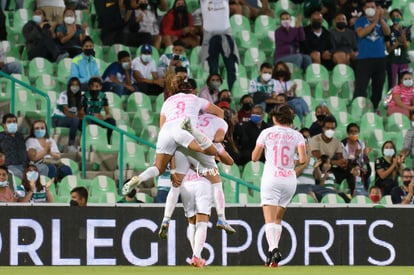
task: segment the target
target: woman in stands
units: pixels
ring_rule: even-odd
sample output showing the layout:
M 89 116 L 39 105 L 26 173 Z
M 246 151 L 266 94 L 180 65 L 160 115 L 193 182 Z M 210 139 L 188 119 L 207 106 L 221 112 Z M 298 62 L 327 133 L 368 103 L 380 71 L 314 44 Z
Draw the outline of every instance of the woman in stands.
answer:
M 298 164 L 303 164 L 306 160 L 306 150 L 305 141 L 301 133 L 291 128 L 293 121 L 293 111 L 290 106 L 284 104 L 276 107 L 270 114 L 275 125 L 262 131 L 257 139 L 256 146 L 252 153 L 252 161 L 258 161 L 264 150 L 266 159 L 261 184 L 261 201 L 265 222 L 265 227 L 266 237 L 269 247 L 267 258 L 265 264 L 266 266 L 277 267 L 282 257 L 281 253 L 278 248 L 280 238 L 282 230 L 282 220 L 287 206 L 291 200 L 295 192 L 297 182 L 295 170 L 295 156 L 298 152 Z
M 414 111 L 414 99 L 413 94 L 414 86 L 411 68 L 410 70 L 407 69 L 400 72 L 399 77 L 399 85 L 395 86 L 392 91 L 392 97 L 389 103 L 387 111 L 388 115 L 395 113 L 402 113 L 408 117 L 410 112 L 410 111 Z
M 16 195 L 19 202 L 52 202 L 54 201 L 52 192 L 50 191 L 49 187 L 54 183 L 54 179 L 49 180 L 44 187 L 41 182 L 39 171 L 35 165 L 29 165 L 23 172 L 22 184 L 16 188 Z

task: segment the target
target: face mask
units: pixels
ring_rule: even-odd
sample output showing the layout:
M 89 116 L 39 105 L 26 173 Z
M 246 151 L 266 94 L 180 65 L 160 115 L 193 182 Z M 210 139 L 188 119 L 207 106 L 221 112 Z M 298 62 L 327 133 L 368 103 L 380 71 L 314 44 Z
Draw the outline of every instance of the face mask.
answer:
M 252 109 L 253 105 L 252 103 L 245 103 L 242 105 L 242 109 L 246 111 L 248 111 Z M 414 125 L 414 122 L 413 123 Z
M 411 79 L 405 79 L 407 80 L 403 80 L 403 85 L 406 87 L 411 87 L 413 84 L 413 80 Z
M 282 19 L 281 24 L 284 28 L 289 28 L 290 26 L 290 20 L 283 20 Z
M 70 200 L 70 206 L 79 206 L 78 202 L 74 200 Z
M 83 52 L 86 56 L 94 56 L 95 54 L 94 50 L 92 49 L 84 49 Z
M 407 180 L 409 181 L 403 181 L 403 183 L 406 187 L 410 184 L 411 180 Z
M 285 77 L 286 75 L 286 71 L 284 70 L 279 70 L 276 72 L 276 76 L 279 77 Z
M 358 135 L 350 135 L 349 138 L 351 141 L 357 141 L 358 139 Z
M 341 30 L 342 30 L 348 25 L 344 22 L 337 22 L 336 25 L 337 28 Z
M 90 90 L 90 94 L 93 96 L 97 96 L 99 94 L 100 90 Z
M 46 132 L 46 130 L 44 129 L 37 129 L 39 130 L 35 130 L 34 133 L 35 137 L 38 138 L 43 138 L 45 136 Z
M 6 181 L 0 181 L 0 187 L 7 187 L 8 186 L 8 182 Z
M 148 63 L 152 60 L 152 56 L 150 55 L 146 55 L 142 54 L 141 57 L 142 61 L 146 63 Z
M 37 24 L 40 24 L 42 20 L 42 16 L 38 15 L 33 15 L 32 20 L 34 22 Z
M 266 82 L 270 80 L 272 76 L 271 75 L 270 73 L 263 73 L 261 76 L 262 79 Z
M 219 101 L 224 101 L 230 103 L 232 102 L 230 101 L 232 101 L 230 97 L 225 97 L 223 98 Z
M 311 25 L 312 29 L 320 29 L 322 25 L 322 23 L 318 21 L 315 21 L 311 22 Z
M 378 203 L 380 200 L 380 196 L 378 195 L 371 195 L 369 196 L 372 202 L 374 203 Z
M 6 124 L 6 125 L 8 133 L 13 134 L 17 132 L 17 127 L 18 129 L 17 123 L 10 123 Z
M 79 92 L 80 88 L 79 86 L 70 86 L 70 91 L 74 94 L 75 94 Z
M 36 171 L 28 171 L 26 174 L 27 179 L 30 181 L 37 181 L 38 177 L 39 177 L 39 173 Z
M 178 12 L 182 12 L 181 13 L 186 11 L 186 7 L 184 6 L 179 6 L 174 9 Z
M 128 62 L 123 62 L 122 64 L 122 68 L 125 70 L 129 69 L 129 67 L 130 63 Z
M 328 129 L 330 130 L 326 130 L 324 133 L 326 137 L 330 139 L 334 137 L 335 131 L 336 130 Z
M 318 121 L 323 121 L 325 119 L 326 115 L 317 115 L 316 117 Z
M 209 86 L 211 87 L 209 88 L 215 89 L 217 90 L 221 85 L 220 81 L 211 81 Z
M 376 11 L 374 8 L 366 8 L 364 11 L 365 15 L 369 17 L 373 17 L 375 15 Z
M 395 152 L 394 149 L 384 149 L 383 155 L 387 157 L 391 157 L 394 156 Z
M 399 24 L 401 22 L 401 18 L 393 18 L 391 19 L 394 24 Z
M 261 116 L 262 115 L 252 114 L 250 118 L 252 122 L 256 124 L 260 123 L 262 119 Z
M 68 16 L 64 18 L 64 22 L 67 24 L 71 24 L 75 23 L 75 18 L 72 16 Z
M 142 4 L 139 4 L 139 9 L 144 10 L 146 10 L 148 8 L 148 4 L 144 3 L 140 3 Z

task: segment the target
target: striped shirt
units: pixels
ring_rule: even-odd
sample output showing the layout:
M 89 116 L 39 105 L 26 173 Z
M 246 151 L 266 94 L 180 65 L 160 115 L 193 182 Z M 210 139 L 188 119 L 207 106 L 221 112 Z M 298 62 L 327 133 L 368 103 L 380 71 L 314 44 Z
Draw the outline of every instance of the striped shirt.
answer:
M 47 202 L 47 196 L 45 188 L 43 187 L 41 191 L 35 191 L 32 195 L 30 202 Z M 19 185 L 16 189 L 16 197 L 19 198 L 24 198 L 27 194 L 27 192 L 23 185 Z

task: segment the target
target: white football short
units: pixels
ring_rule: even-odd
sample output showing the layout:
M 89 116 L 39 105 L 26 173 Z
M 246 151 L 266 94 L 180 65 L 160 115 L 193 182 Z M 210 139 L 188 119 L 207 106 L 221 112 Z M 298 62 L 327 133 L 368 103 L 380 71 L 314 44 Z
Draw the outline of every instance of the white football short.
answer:
M 214 173 L 218 173 L 218 169 L 215 160 L 214 156 L 207 155 L 203 153 L 196 152 L 183 147 L 179 147 L 175 153 L 180 152 L 181 154 L 186 156 L 188 160 L 187 161 L 196 172 L 201 175 L 204 175 L 210 172 Z M 183 161 L 177 161 L 177 157 L 175 157 L 176 159 L 175 166 L 176 164 L 176 171 L 181 174 L 185 174 L 188 169 L 188 164 Z M 182 156 L 180 155 L 178 158 L 181 160 Z
M 212 186 L 210 182 L 202 177 L 192 181 L 184 181 L 181 186 L 180 190 L 184 211 L 187 218 L 195 216 L 197 214 L 201 214 L 210 215 L 211 211 L 212 203 Z
M 296 189 L 297 181 L 296 177 L 281 177 L 269 179 L 262 177 L 261 186 L 261 205 L 280 206 L 286 208 L 290 202 L 295 193 Z
M 183 147 L 187 148 L 190 143 L 195 139 L 189 132 L 184 130 L 180 128 L 180 124 L 174 123 L 170 124 L 165 124 L 160 131 L 158 137 L 156 145 L 156 153 L 161 154 L 167 154 L 172 156 L 179 145 L 183 146 Z

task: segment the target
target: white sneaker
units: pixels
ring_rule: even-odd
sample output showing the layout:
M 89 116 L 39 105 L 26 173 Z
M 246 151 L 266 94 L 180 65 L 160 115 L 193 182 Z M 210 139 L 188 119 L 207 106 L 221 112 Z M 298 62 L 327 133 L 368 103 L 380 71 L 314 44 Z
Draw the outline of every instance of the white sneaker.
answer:
M 75 147 L 77 146 L 71 145 L 70 144 L 67 148 L 67 152 L 70 153 L 77 153 L 78 151 L 79 150 Z
M 126 195 L 128 194 L 134 189 L 141 183 L 139 176 L 133 176 L 130 180 L 123 185 L 122 191 L 122 195 Z
M 192 128 L 191 121 L 189 117 L 187 117 L 182 121 L 181 126 L 182 129 L 187 131 L 191 133 L 192 133 Z

